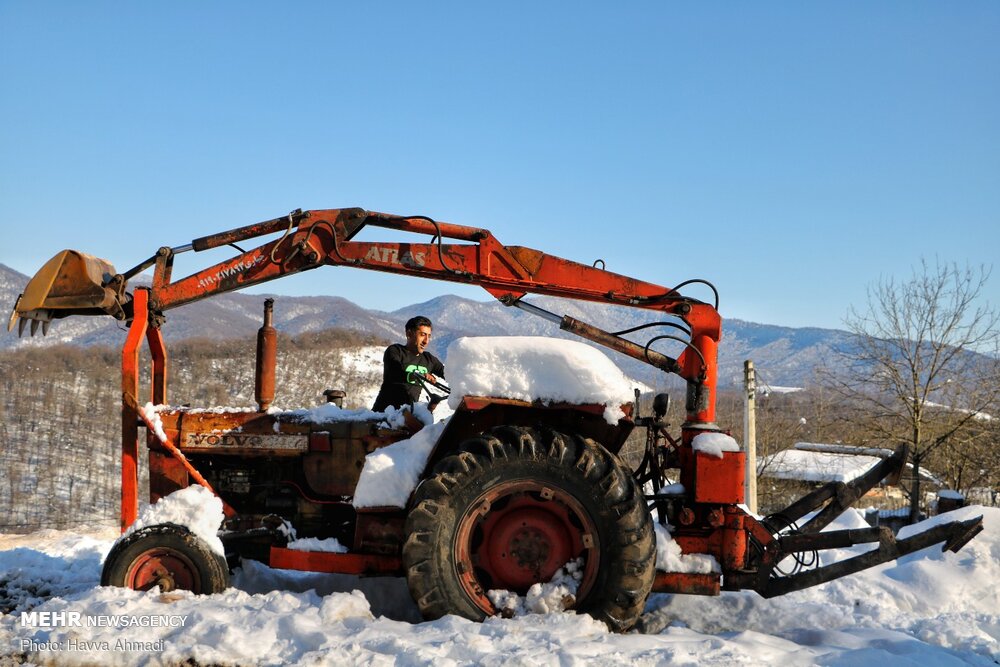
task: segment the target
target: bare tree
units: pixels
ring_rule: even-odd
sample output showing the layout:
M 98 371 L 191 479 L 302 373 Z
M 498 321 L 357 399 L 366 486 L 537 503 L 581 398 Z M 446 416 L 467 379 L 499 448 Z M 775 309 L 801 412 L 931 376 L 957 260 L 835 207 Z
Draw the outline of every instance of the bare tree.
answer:
M 921 499 L 919 467 L 935 454 L 939 456 L 970 441 L 985 413 L 995 412 L 1000 393 L 998 344 L 1000 315 L 982 296 L 991 271 L 985 267 L 974 269 L 922 260 L 910 279 L 902 282 L 886 277 L 869 287 L 867 308 L 860 312 L 852 307 L 844 323 L 855 336 L 854 347 L 839 351 L 840 363 L 827 377 L 834 389 L 852 403 L 865 405 L 873 437 L 888 443 L 908 443 L 913 472 L 910 494 L 910 522 L 918 520 Z M 962 452 L 973 452 L 976 448 L 962 447 Z

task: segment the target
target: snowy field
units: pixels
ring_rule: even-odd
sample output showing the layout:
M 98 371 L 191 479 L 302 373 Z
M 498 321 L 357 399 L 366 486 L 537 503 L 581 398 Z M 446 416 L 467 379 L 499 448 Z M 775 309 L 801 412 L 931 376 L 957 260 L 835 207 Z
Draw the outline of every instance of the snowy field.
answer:
M 637 630 L 616 636 L 588 617 L 562 612 L 475 623 L 456 617 L 421 623 L 402 581 L 284 572 L 247 561 L 234 577 L 234 589 L 201 598 L 183 592 L 164 595 L 98 586 L 102 560 L 116 538 L 115 532 L 49 531 L 0 539 L 0 664 L 81 665 L 435 665 L 736 665 L 995 665 L 1000 657 L 1000 509 L 973 507 L 944 516 L 964 519 L 983 512 L 986 530 L 956 555 L 934 547 L 860 574 L 769 601 L 751 593 L 724 594 L 718 598 L 652 595 Z M 79 617 L 80 628 L 67 623 L 54 628 L 22 624 L 22 612 L 67 612 L 64 621 Z M 830 529 L 863 525 L 862 515 L 852 510 Z M 910 529 L 924 529 L 937 518 Z M 120 626 L 137 621 L 146 626 Z

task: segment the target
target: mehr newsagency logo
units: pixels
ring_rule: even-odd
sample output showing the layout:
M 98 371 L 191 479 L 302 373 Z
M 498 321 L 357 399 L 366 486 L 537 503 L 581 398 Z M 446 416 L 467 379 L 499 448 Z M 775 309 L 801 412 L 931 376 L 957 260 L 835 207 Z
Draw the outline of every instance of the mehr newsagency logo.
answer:
M 72 627 L 185 627 L 188 615 L 137 615 L 129 614 L 107 615 L 92 615 L 74 611 L 56 612 L 21 612 L 20 623 L 21 627 L 47 628 Z

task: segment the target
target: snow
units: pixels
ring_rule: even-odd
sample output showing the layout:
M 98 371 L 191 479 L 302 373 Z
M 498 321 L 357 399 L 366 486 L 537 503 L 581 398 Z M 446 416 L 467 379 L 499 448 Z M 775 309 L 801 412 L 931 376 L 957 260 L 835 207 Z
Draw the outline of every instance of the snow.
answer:
M 187 528 L 217 553 L 225 555 L 223 544 L 217 534 L 224 519 L 222 501 L 209 490 L 199 485 L 191 485 L 172 493 L 145 507 L 140 513 L 136 521 L 122 534 L 122 538 L 148 526 L 166 523 L 173 523 Z
M 692 448 L 696 451 L 700 451 L 717 458 L 723 458 L 723 452 L 736 452 L 740 451 L 740 447 L 736 440 L 727 434 L 716 432 L 705 432 L 695 436 L 692 441 Z
M 962 501 L 965 500 L 965 496 L 961 493 L 957 491 L 948 489 L 942 489 L 937 492 L 937 496 L 940 498 Z
M 792 393 L 803 391 L 802 387 L 789 386 L 767 385 L 757 385 L 756 393 L 766 395 L 773 393 L 779 394 Z
M 706 554 L 683 554 L 680 547 L 673 539 L 667 526 L 654 521 L 657 554 L 656 559 L 656 569 L 665 572 L 695 573 L 704 574 L 716 572 L 721 572 L 721 567 L 713 556 Z
M 355 508 L 385 507 L 405 507 L 408 499 L 416 485 L 437 440 L 449 421 L 445 420 L 423 428 L 411 437 L 375 451 L 367 455 L 361 472 L 352 503 Z
M 489 590 L 487 595 L 501 616 L 506 618 L 534 614 L 545 614 L 564 611 L 575 604 L 576 596 L 582 576 L 583 559 L 575 559 L 557 570 L 549 582 L 533 584 L 523 597 L 506 590 Z
M 150 402 L 146 402 L 145 406 L 140 406 L 138 410 L 141 417 L 152 427 L 155 434 L 160 441 L 164 443 L 169 442 L 163 428 L 162 421 L 158 413 L 159 407 L 154 405 Z
M 336 538 L 302 538 L 288 542 L 286 549 L 292 550 L 316 552 L 343 553 L 348 553 L 348 548 L 340 543 Z
M 778 479 L 788 479 L 815 482 L 826 482 L 835 481 L 848 482 L 860 476 L 883 459 L 877 457 L 788 449 L 765 458 L 758 467 L 762 476 Z
M 797 442 L 793 446 L 794 449 L 840 454 L 860 455 L 873 456 L 881 458 L 886 458 L 892 456 L 894 452 L 892 449 L 885 448 L 865 447 L 841 444 Z
M 538 400 L 576 404 L 600 404 L 605 406 L 605 420 L 615 425 L 622 416 L 621 405 L 632 400 L 635 382 L 628 379 L 614 363 L 600 351 L 581 342 L 529 336 L 506 337 L 468 337 L 456 339 L 448 348 L 447 357 L 449 365 L 448 376 L 453 382 L 449 405 L 455 410 L 465 395 L 508 398 L 530 401 Z
M 162 594 L 99 586 L 101 562 L 114 540 L 108 532 L 47 532 L 0 538 L 0 628 L 0 664 L 121 665 L 225 664 L 234 666 L 304 664 L 321 666 L 351 664 L 396 665 L 631 665 L 851 665 L 881 667 L 888 665 L 996 665 L 1000 652 L 1000 508 L 971 507 L 925 521 L 906 532 L 924 530 L 939 521 L 984 515 L 985 530 L 956 555 L 933 547 L 856 575 L 768 601 L 749 591 L 710 597 L 653 594 L 635 632 L 615 635 L 590 617 L 559 611 L 475 623 L 451 615 L 432 622 L 395 621 L 413 610 L 399 579 L 355 579 L 338 590 L 327 583 L 334 576 L 273 570 L 249 560 L 233 579 L 238 587 L 212 596 L 195 596 L 183 591 Z M 25 622 L 20 614 L 77 612 L 84 627 Z M 164 622 L 147 627 L 105 627 L 96 621 L 157 618 Z M 866 526 L 860 512 L 849 510 L 830 530 Z M 146 642 L 131 650 L 116 650 L 117 641 Z M 375 613 L 379 584 L 384 586 L 383 609 Z M 836 549 L 836 559 L 854 552 Z M 273 585 L 301 590 L 272 590 Z
M 418 402 L 412 406 L 403 406 L 399 408 L 388 406 L 385 412 L 376 412 L 369 409 L 347 409 L 341 408 L 332 403 L 326 403 L 313 408 L 281 411 L 278 412 L 279 418 L 298 422 L 319 424 L 335 422 L 356 422 L 363 421 L 376 422 L 387 428 L 406 428 L 406 413 L 410 414 L 423 424 L 428 425 L 442 420 L 451 414 L 450 410 L 438 408 L 432 412 L 426 402 Z
M 385 413 L 377 412 L 366 409 L 358 409 L 350 410 L 339 407 L 333 403 L 325 403 L 313 408 L 282 411 L 278 413 L 279 417 L 293 421 L 305 423 L 320 423 L 366 421 L 379 421 L 385 419 Z

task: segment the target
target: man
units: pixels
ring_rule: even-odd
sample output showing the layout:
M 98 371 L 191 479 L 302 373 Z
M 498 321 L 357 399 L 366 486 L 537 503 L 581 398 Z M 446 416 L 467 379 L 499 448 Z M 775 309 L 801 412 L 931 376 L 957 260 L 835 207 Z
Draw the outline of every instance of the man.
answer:
M 405 326 L 406 344 L 394 344 L 389 346 L 384 353 L 383 382 L 372 409 L 381 413 L 389 406 L 400 407 L 404 405 L 410 405 L 419 400 L 422 387 L 421 379 L 417 375 L 423 376 L 431 383 L 444 378 L 444 368 L 442 362 L 432 354 L 425 351 L 432 334 L 432 323 L 427 317 L 418 316 L 409 320 Z M 432 397 L 429 407 L 433 410 L 440 399 Z

